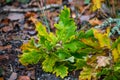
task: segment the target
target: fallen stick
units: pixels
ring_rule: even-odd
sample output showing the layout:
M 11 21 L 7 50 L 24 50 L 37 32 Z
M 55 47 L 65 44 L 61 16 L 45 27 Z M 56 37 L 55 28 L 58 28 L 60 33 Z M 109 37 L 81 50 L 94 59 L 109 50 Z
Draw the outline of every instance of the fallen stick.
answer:
M 43 10 L 47 10 L 51 8 L 59 8 L 63 5 L 54 4 L 50 4 L 52 5 L 48 5 L 41 8 L 32 8 L 20 9 L 21 8 L 11 9 L 13 8 L 9 9 L 3 8 L 0 12 L 27 12 L 31 11 L 36 12 L 41 12 Z

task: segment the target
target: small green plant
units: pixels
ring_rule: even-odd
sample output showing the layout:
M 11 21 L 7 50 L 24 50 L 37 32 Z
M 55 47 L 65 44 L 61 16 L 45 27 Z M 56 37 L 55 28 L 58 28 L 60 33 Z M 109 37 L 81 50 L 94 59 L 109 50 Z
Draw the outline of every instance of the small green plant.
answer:
M 100 77 L 104 75 L 104 73 L 107 73 L 103 79 L 109 76 L 110 71 L 112 71 L 112 73 L 119 73 L 120 68 L 119 67 L 119 63 L 120 63 L 119 59 L 120 51 L 120 38 L 115 41 L 111 40 L 109 36 L 110 30 L 110 28 L 107 28 L 106 32 L 103 33 L 103 32 L 98 29 L 93 29 L 95 28 L 90 29 L 85 32 L 86 31 L 76 31 L 77 27 L 75 24 L 74 20 L 71 18 L 70 17 L 70 9 L 65 7 L 64 6 L 64 10 L 62 10 L 59 16 L 60 18 L 58 24 L 55 24 L 56 29 L 55 33 L 51 32 L 48 33 L 45 26 L 43 25 L 37 20 L 33 18 L 30 19 L 35 23 L 36 27 L 36 29 L 38 32 L 37 37 L 38 37 L 37 41 L 36 39 L 31 39 L 28 43 L 24 44 L 23 45 L 21 48 L 23 52 L 23 53 L 20 57 L 20 61 L 23 65 L 36 64 L 40 61 L 42 65 L 42 69 L 46 72 L 50 72 L 59 76 L 63 78 L 67 75 L 69 71 L 73 71 L 76 70 L 81 69 L 80 76 L 79 75 L 80 80 L 89 80 L 93 79 L 97 80 Z
M 62 10 L 59 16 L 60 18 L 60 20 L 58 24 L 56 24 L 55 23 L 56 31 L 55 33 L 52 32 L 48 33 L 45 26 L 44 26 L 39 22 L 36 20 L 32 18 L 33 22 L 35 22 L 36 28 L 36 29 L 38 32 L 38 38 L 37 42 L 33 39 L 30 40 L 29 43 L 25 44 L 24 43 L 22 47 L 23 51 L 23 55 L 20 56 L 20 62 L 25 65 L 31 64 L 35 64 L 39 62 L 42 62 L 42 69 L 47 72 L 51 72 L 57 74 L 55 75 L 62 77 L 63 79 L 66 75 L 67 77 L 68 71 L 70 71 L 80 69 L 82 69 L 83 66 L 86 65 L 86 62 L 83 56 L 86 56 L 88 52 L 85 50 L 84 54 L 81 54 L 81 49 L 87 47 L 82 41 L 81 43 L 79 39 L 80 37 L 79 32 L 76 32 L 77 26 L 76 26 L 74 21 L 71 17 L 70 19 L 70 9 L 65 7 L 64 10 Z

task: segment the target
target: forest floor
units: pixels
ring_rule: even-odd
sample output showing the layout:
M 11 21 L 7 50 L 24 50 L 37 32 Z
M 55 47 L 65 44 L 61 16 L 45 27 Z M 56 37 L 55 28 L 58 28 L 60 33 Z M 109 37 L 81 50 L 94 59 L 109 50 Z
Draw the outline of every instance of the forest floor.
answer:
M 68 6 L 71 10 L 71 17 L 75 20 L 77 27 L 78 25 L 78 29 L 87 29 L 95 25 L 98 25 L 102 23 L 107 17 L 111 16 L 110 13 L 111 13 L 109 9 L 107 8 L 105 4 L 104 5 L 102 9 L 103 9 L 103 13 L 98 12 L 100 11 L 95 12 L 97 11 L 92 12 L 90 9 L 90 4 L 88 4 L 84 3 L 84 0 L 78 0 L 78 2 L 73 0 L 63 0 L 63 3 L 62 0 L 52 0 L 54 1 L 48 0 L 45 5 L 44 2 L 41 1 L 40 3 L 34 0 L 29 1 L 26 3 L 22 3 L 16 0 L 14 1 L 16 2 L 11 2 L 7 3 L 3 0 L 3 1 L 4 2 L 0 1 L 1 6 L 0 4 L 0 80 L 63 80 L 61 78 L 49 73 L 45 73 L 39 66 L 40 66 L 40 64 L 34 65 L 30 65 L 26 67 L 22 65 L 19 61 L 19 55 L 23 53 L 22 52 L 20 48 L 22 44 L 26 43 L 31 37 L 37 38 L 36 37 L 37 31 L 35 31 L 35 26 L 29 19 L 31 16 L 38 19 L 40 21 L 44 24 L 48 26 L 50 29 L 50 31 L 54 31 L 55 30 L 54 25 L 54 23 L 57 23 L 59 19 L 58 14 L 59 16 L 60 10 L 62 10 L 64 5 Z M 76 71 L 69 73 L 69 76 L 64 78 L 64 80 L 78 80 L 79 72 L 81 71 Z M 114 15 L 115 14 L 111 15 L 114 16 Z M 105 12 L 105 16 L 104 14 Z

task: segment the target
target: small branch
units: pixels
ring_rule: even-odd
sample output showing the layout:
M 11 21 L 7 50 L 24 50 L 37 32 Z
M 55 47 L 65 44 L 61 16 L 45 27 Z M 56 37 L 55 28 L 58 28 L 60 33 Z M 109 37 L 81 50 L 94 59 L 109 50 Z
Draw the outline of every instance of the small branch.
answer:
M 116 11 L 115 4 L 115 0 L 112 0 L 112 11 L 111 12 L 113 17 L 116 17 Z
M 86 10 L 91 6 L 91 3 L 89 4 L 84 8 L 79 17 L 81 17 Z
M 42 12 L 44 21 L 48 30 L 49 33 L 50 31 L 50 29 L 49 24 L 47 20 L 47 17 L 45 16 L 47 16 L 45 12 L 43 11 L 46 9 L 44 9 L 40 12 Z M 43 6 L 44 1 L 42 0 L 42 2 L 41 0 L 39 4 L 38 2 L 38 7 L 40 8 L 44 7 Z M 45 8 L 46 8 L 46 7 L 45 6 Z
M 5 9 L 3 8 L 0 12 L 27 12 L 31 11 L 36 12 L 40 12 L 44 10 L 47 10 L 51 8 L 60 8 L 61 6 L 62 5 L 54 4 L 50 4 L 52 5 L 48 5 L 41 8 L 33 8 L 21 9 Z

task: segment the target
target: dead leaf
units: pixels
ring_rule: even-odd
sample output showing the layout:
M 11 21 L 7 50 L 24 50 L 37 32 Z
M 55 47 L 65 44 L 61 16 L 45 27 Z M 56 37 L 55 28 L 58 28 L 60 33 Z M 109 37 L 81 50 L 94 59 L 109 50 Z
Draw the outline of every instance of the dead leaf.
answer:
M 89 21 L 90 17 L 90 15 L 82 15 L 80 18 L 81 22 L 85 21 Z
M 19 20 L 24 19 L 24 15 L 21 13 L 9 13 L 8 18 L 8 19 L 13 20 Z
M 72 18 L 76 19 L 74 18 L 76 18 L 76 14 L 74 13 L 72 13 Z
M 4 0 L 0 0 L 0 3 L 4 3 L 6 1 Z
M 69 0 L 69 3 L 73 6 L 75 6 L 75 8 L 80 9 L 81 12 L 83 10 L 85 6 L 84 5 L 84 0 Z
M 0 46 L 0 49 L 1 51 L 5 49 L 4 48 L 3 46 Z
M 89 23 L 93 26 L 102 24 L 102 22 L 96 18 L 92 18 L 94 19 L 89 20 Z
M 13 27 L 11 26 L 6 26 L 1 29 L 5 32 L 8 32 L 13 30 Z
M 31 79 L 27 76 L 20 76 L 18 80 L 29 80 Z
M 29 18 L 32 17 L 36 18 L 37 16 L 37 14 L 33 12 L 28 12 L 25 14 L 25 18 Z
M 8 80 L 16 80 L 17 78 L 17 73 L 13 72 Z
M 110 58 L 103 56 L 98 56 L 97 59 L 97 64 L 98 62 L 97 66 L 100 67 L 105 67 L 105 66 L 110 64 Z
M 6 18 L 7 19 L 2 19 L 1 22 L 3 24 L 8 25 L 10 21 L 10 19 Z
M 0 77 L 0 80 L 4 80 L 4 78 L 2 77 Z
M 27 75 L 28 76 L 32 79 L 35 80 L 35 70 L 31 69 L 30 73 L 29 71 Z
M 9 59 L 9 56 L 7 55 L 0 55 L 0 60 L 7 59 Z
M 62 4 L 62 0 L 46 0 L 46 4 Z
M 6 46 L 0 46 L 0 50 L 2 51 L 3 50 L 12 48 L 12 45 L 8 45 Z

